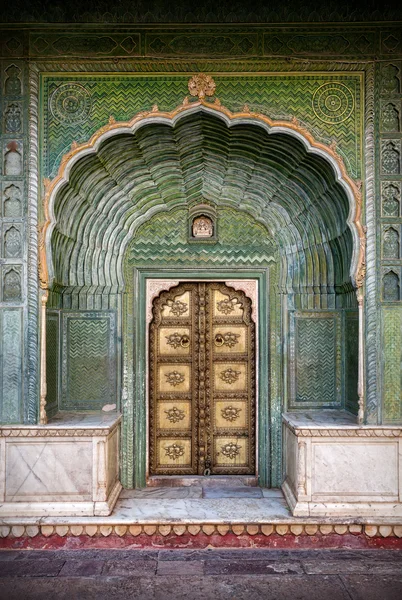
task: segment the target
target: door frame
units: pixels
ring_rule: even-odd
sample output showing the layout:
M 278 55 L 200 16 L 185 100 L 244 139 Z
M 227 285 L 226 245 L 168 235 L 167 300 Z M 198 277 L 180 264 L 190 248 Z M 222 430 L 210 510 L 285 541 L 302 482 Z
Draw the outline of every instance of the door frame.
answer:
M 148 341 L 149 331 L 147 319 L 147 284 L 148 280 L 199 281 L 257 280 L 258 310 L 256 343 L 256 472 L 260 486 L 269 486 L 270 482 L 271 415 L 269 381 L 269 306 L 270 265 L 257 269 L 242 267 L 206 267 L 197 269 L 192 268 L 166 268 L 134 267 L 124 295 L 123 358 L 123 387 L 122 391 L 123 425 L 122 440 L 123 466 L 122 479 L 124 483 L 132 481 L 134 487 L 145 487 L 148 479 L 148 413 L 149 409 L 148 392 Z

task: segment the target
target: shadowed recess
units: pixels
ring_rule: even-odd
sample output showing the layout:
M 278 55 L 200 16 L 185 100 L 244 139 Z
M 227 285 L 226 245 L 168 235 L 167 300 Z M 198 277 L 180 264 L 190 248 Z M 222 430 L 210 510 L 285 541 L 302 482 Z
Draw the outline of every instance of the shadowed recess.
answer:
M 349 273 L 353 247 L 352 235 L 347 224 L 349 204 L 345 191 L 337 181 L 332 165 L 323 158 L 309 152 L 299 140 L 289 134 L 268 132 L 255 124 L 237 124 L 230 127 L 221 119 L 209 114 L 199 112 L 182 118 L 174 125 L 153 123 L 145 125 L 131 134 L 118 134 L 104 141 L 95 153 L 81 158 L 72 167 L 68 182 L 59 190 L 54 205 L 55 225 L 51 241 L 55 283 L 58 289 L 84 287 L 98 293 L 119 292 L 124 284 L 124 256 L 128 245 L 141 225 L 156 213 L 177 211 L 199 202 L 212 202 L 219 208 L 226 208 L 246 213 L 266 228 L 267 234 L 280 251 L 282 266 L 280 288 L 283 293 L 294 294 L 331 295 L 348 294 L 353 291 Z

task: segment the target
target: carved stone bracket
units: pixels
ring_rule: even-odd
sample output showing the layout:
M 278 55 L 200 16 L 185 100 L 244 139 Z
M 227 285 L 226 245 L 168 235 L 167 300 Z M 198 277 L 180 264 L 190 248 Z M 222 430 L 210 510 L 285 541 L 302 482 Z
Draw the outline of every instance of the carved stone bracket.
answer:
M 225 284 L 229 287 L 231 287 L 236 290 L 243 291 L 247 297 L 251 299 L 252 303 L 252 313 L 251 315 L 254 322 L 257 323 L 258 307 L 258 284 L 257 280 L 251 280 L 243 279 L 241 280 L 234 280 L 226 281 Z
M 173 287 L 179 285 L 179 280 L 147 279 L 146 288 L 146 321 L 147 325 L 151 322 L 152 318 L 152 312 L 153 300 L 158 296 L 161 291 L 169 291 Z

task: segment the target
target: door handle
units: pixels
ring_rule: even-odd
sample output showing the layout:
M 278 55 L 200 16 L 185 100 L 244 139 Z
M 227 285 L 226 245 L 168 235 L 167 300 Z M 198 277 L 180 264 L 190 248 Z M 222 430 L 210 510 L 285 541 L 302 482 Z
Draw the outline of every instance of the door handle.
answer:
M 223 345 L 224 343 L 224 338 L 222 334 L 221 333 L 217 333 L 215 336 L 215 345 L 219 347 Z
M 188 348 L 190 344 L 190 340 L 189 336 L 185 335 L 182 335 L 181 339 L 180 344 L 183 348 Z

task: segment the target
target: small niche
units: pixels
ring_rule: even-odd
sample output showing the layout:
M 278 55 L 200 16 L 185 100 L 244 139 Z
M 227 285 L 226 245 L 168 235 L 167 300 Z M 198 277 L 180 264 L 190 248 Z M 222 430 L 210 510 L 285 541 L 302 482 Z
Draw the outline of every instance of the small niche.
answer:
M 399 216 L 400 212 L 400 191 L 397 185 L 389 184 L 383 187 L 382 196 L 382 212 L 384 216 Z
M 215 208 L 213 206 L 205 204 L 200 204 L 193 207 L 189 211 L 189 231 L 188 233 L 189 241 L 198 242 L 213 242 L 217 241 L 217 221 Z
M 10 141 L 6 147 L 6 151 L 4 155 L 4 174 L 8 176 L 18 176 L 22 175 L 22 150 L 21 143 L 14 141 Z
M 394 142 L 390 141 L 384 145 L 382 155 L 382 162 L 383 172 L 389 174 L 399 174 L 400 170 L 400 154 Z
M 7 95 L 21 95 L 22 88 L 21 83 L 20 76 L 21 70 L 15 65 L 11 65 L 5 70 L 6 76 L 4 87 L 5 93 Z
M 400 300 L 400 284 L 399 275 L 395 271 L 391 270 L 383 276 L 383 301 L 395 302 Z

